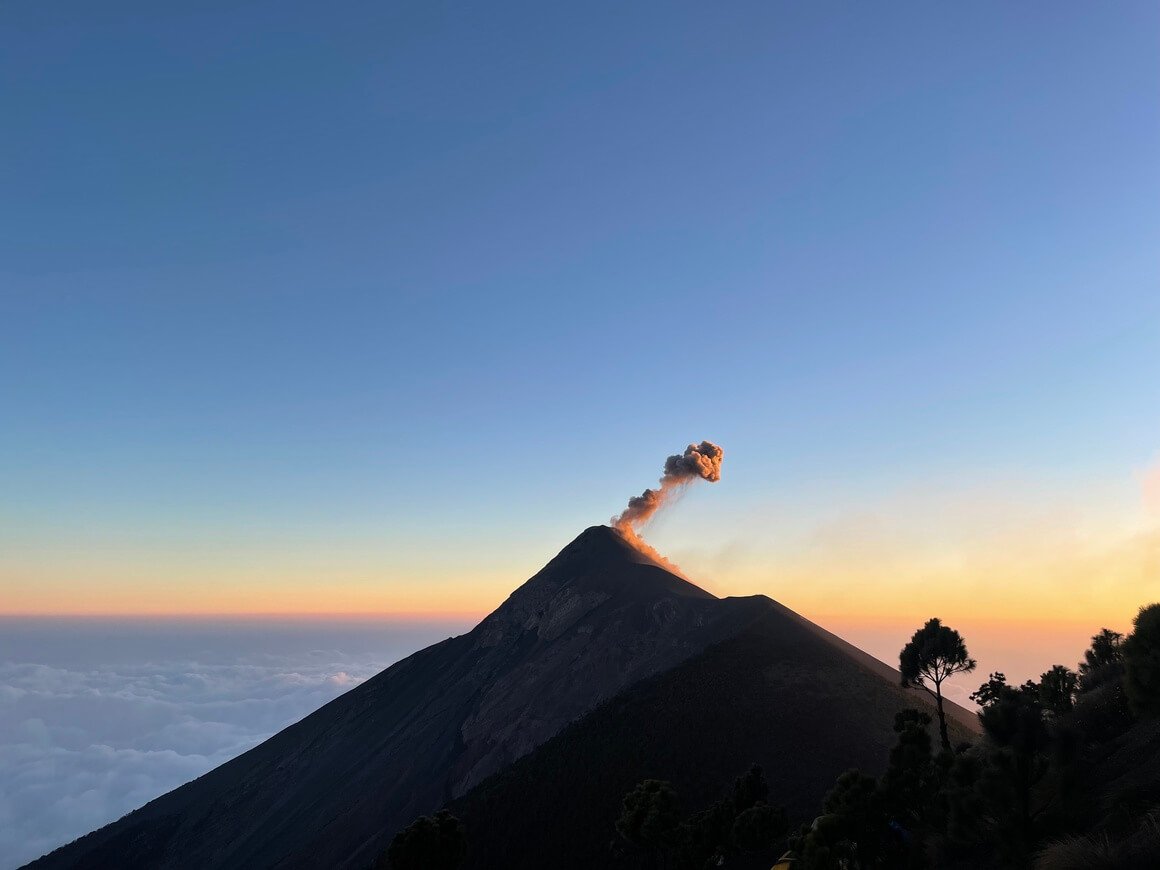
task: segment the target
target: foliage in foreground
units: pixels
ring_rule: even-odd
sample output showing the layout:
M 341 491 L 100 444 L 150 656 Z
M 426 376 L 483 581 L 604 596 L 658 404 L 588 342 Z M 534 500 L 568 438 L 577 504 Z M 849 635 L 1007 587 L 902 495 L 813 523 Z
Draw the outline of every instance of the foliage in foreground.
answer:
M 625 796 L 616 829 L 623 838 L 639 850 L 637 856 L 657 867 L 676 870 L 699 870 L 704 867 L 722 866 L 730 857 L 746 854 L 763 855 L 772 851 L 782 840 L 787 829 L 785 809 L 768 805 L 769 786 L 761 766 L 755 765 L 734 782 L 732 793 L 705 809 L 680 820 L 679 797 L 669 782 L 646 779 Z
M 1003 673 L 992 673 L 971 697 L 979 704 L 984 737 L 975 745 L 933 754 L 927 729 L 931 718 L 918 711 L 902 711 L 895 722 L 899 737 L 886 774 L 877 781 L 854 770 L 842 775 L 824 802 L 821 815 L 793 840 L 803 870 L 860 870 L 864 868 L 1014 868 L 1112 870 L 1160 866 L 1160 608 L 1160 604 L 1142 609 L 1128 639 L 1106 629 L 1095 636 L 1078 673 L 1056 664 L 1037 680 L 1011 686 Z M 965 644 L 955 657 L 966 660 Z
M 390 845 L 376 863 L 376 870 L 456 870 L 464 861 L 467 851 L 466 833 L 462 822 L 445 810 L 441 810 L 433 816 L 422 816 L 395 836 Z

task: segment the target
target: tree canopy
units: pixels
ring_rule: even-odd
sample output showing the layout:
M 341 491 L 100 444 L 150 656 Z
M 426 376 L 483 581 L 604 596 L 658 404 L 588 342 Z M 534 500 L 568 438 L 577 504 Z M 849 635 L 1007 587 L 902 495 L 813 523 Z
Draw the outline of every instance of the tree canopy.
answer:
M 1091 638 L 1091 644 L 1084 654 L 1084 660 L 1079 665 L 1078 671 L 1080 689 L 1086 691 L 1095 688 L 1101 684 L 1118 678 L 1122 669 L 1124 635 L 1104 627 L 1100 632 Z
M 955 674 L 972 672 L 976 667 L 976 661 L 969 656 L 964 640 L 958 632 L 942 624 L 940 619 L 932 618 L 916 632 L 900 653 L 900 673 L 903 686 L 921 687 L 935 696 L 940 725 L 940 735 L 943 748 L 949 751 L 951 747 L 946 723 L 941 687 L 944 680 Z
M 398 870 L 454 870 L 462 864 L 467 854 L 466 834 L 462 822 L 445 810 L 441 810 L 433 816 L 422 816 L 395 836 L 378 866 Z
M 1078 677 L 1076 673 L 1061 665 L 1056 665 L 1042 674 L 1039 683 L 1039 699 L 1045 708 L 1055 714 L 1060 715 L 1069 712 L 1073 709 L 1074 699 L 1078 686 Z
M 1122 644 L 1124 667 L 1124 688 L 1133 712 L 1140 716 L 1160 716 L 1160 604 L 1153 604 L 1141 609 L 1135 619 L 1133 632 Z
M 626 839 L 636 844 L 659 848 L 664 847 L 679 823 L 679 801 L 677 793 L 669 782 L 650 779 L 642 782 L 624 797 L 621 814 L 616 823 L 616 830 Z

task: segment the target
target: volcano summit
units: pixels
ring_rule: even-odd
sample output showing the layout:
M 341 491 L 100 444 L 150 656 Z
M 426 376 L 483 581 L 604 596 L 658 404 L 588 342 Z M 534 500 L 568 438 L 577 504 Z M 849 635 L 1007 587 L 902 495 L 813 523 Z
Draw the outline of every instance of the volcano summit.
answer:
M 549 856 L 554 866 L 600 867 L 612 827 L 603 828 L 601 813 L 615 813 L 623 784 L 661 773 L 694 794 L 717 789 L 750 762 L 765 764 L 792 793 L 772 796 L 795 811 L 815 807 L 836 774 L 853 765 L 873 771 L 893 743 L 892 718 L 901 707 L 927 704 L 922 694 L 899 687 L 898 673 L 764 596 L 719 599 L 662 567 L 612 527 L 589 527 L 471 631 L 419 651 L 223 766 L 27 866 L 38 868 L 367 867 L 398 831 L 418 816 L 453 802 L 468 826 L 471 867 L 542 867 Z M 493 852 L 507 818 L 528 801 L 553 801 L 554 827 Z M 960 728 L 972 728 L 973 718 L 959 709 Z M 578 797 L 600 817 L 575 809 Z M 570 842 L 567 856 L 551 843 Z

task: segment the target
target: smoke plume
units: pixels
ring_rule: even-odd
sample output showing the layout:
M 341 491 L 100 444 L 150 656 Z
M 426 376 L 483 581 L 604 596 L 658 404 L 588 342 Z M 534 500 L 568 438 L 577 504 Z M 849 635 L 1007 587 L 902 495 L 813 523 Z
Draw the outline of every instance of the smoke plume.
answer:
M 719 480 L 723 450 L 720 446 L 703 440 L 699 445 L 690 444 L 682 454 L 673 454 L 666 459 L 659 487 L 646 489 L 641 495 L 630 498 L 627 508 L 612 520 L 612 525 L 635 538 L 635 529 L 647 521 L 675 494 L 682 490 L 684 486 L 698 479 L 714 482 Z

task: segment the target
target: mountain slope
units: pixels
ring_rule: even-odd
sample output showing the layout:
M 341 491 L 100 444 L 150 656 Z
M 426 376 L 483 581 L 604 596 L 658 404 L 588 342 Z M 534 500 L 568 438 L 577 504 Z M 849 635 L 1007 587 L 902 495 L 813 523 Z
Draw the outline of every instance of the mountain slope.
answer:
M 725 795 L 733 779 L 755 762 L 763 766 L 771 785 L 770 803 L 785 805 L 793 822 L 809 821 L 819 813 L 821 801 L 839 774 L 854 766 L 874 775 L 882 772 L 897 735 L 893 731 L 894 713 L 908 705 L 934 710 L 925 695 L 900 687 L 898 673 L 769 599 L 761 598 L 763 614 L 741 632 L 688 661 L 624 691 L 509 768 L 451 804 L 451 810 L 466 823 L 470 846 L 467 868 L 540 868 L 546 854 L 558 870 L 617 866 L 614 827 L 624 794 L 646 777 L 672 781 L 688 813 L 699 811 Z M 952 705 L 952 740 L 968 739 L 977 731 L 977 717 Z
M 718 599 L 657 565 L 608 527 L 589 528 L 472 631 L 417 652 L 231 762 L 27 866 L 39 868 L 365 867 L 399 827 L 459 796 L 555 735 L 561 728 L 630 685 L 692 657 L 711 644 L 735 635 L 761 614 L 760 599 Z

